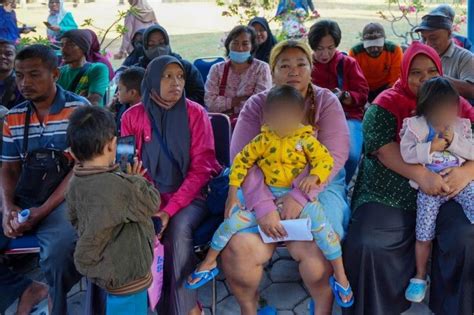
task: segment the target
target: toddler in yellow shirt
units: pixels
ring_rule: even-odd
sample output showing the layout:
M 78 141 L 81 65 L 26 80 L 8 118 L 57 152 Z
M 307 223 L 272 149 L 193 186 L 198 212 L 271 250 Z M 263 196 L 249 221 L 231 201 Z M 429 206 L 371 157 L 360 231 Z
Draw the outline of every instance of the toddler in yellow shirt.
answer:
M 257 164 L 263 173 L 265 182 L 270 188 L 276 199 L 280 198 L 291 190 L 293 182 L 309 164 L 310 172 L 301 182 L 299 188 L 307 193 L 328 180 L 333 167 L 333 159 L 328 150 L 315 138 L 313 127 L 301 124 L 305 113 L 305 100 L 297 90 L 289 86 L 273 87 L 269 93 L 264 108 L 264 116 L 265 124 L 259 134 L 235 157 L 230 174 L 230 187 L 225 212 L 225 219 L 213 236 L 210 249 L 205 259 L 188 280 L 186 286 L 191 289 L 199 288 L 218 274 L 217 263 L 217 258 L 232 236 L 241 231 L 258 225 L 254 212 L 243 209 L 238 197 L 238 190 L 244 181 L 250 168 Z M 319 202 L 315 200 L 307 204 L 301 213 L 300 218 L 310 217 L 311 221 L 311 231 L 318 246 L 333 266 L 335 275 L 332 281 L 344 294 L 336 294 L 336 298 L 348 306 L 352 305 L 353 301 L 351 289 L 344 270 L 340 242 L 330 223 L 329 223 Z

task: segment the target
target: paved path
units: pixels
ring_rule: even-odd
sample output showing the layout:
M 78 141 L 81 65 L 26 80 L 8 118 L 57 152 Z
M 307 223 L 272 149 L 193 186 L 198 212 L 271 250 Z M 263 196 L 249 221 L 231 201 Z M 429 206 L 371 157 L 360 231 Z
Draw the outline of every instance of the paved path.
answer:
M 265 269 L 264 277 L 260 286 L 262 298 L 270 305 L 275 306 L 278 310 L 278 315 L 308 315 L 308 311 L 307 307 L 309 300 L 309 296 L 302 282 L 297 270 L 297 264 L 290 258 L 286 249 L 280 248 L 274 255 L 271 263 Z M 230 293 L 227 285 L 223 276 L 219 276 L 217 283 L 217 315 L 239 315 L 239 307 L 234 297 Z M 69 303 L 70 315 L 83 315 L 85 300 L 85 282 L 83 278 L 82 291 L 80 284 L 76 285 L 71 291 L 69 295 Z M 199 299 L 205 307 L 205 314 L 211 314 L 210 310 L 211 302 L 211 285 L 209 284 L 199 290 Z M 413 305 L 410 310 L 402 315 L 430 315 L 432 314 L 425 304 Z M 32 315 L 48 315 L 46 302 L 43 302 L 38 309 Z M 41 275 L 36 268 L 32 273 L 34 279 L 41 279 Z M 8 311 L 7 309 L 6 315 L 13 315 L 16 305 L 12 305 Z M 341 309 L 335 306 L 333 310 L 333 315 L 341 315 Z

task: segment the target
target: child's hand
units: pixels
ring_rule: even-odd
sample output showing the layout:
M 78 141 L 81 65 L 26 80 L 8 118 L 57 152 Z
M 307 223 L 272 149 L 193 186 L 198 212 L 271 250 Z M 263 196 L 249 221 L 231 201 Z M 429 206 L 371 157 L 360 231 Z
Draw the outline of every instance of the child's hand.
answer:
M 452 128 L 448 127 L 447 127 L 443 133 L 443 137 L 447 142 L 449 146 L 452 142 L 454 138 L 454 130 Z
M 127 174 L 134 175 L 144 176 L 146 174 L 147 170 L 148 169 L 143 169 L 143 165 L 141 160 L 140 162 L 136 156 L 134 159 L 133 167 L 130 163 L 127 163 Z
M 242 209 L 242 206 L 239 199 L 237 195 L 237 188 L 232 186 L 229 188 L 229 192 L 226 204 L 224 216 L 225 218 L 229 218 L 231 216 L 233 209 L 237 206 Z
M 437 151 L 441 152 L 445 150 L 447 148 L 448 144 L 447 139 L 437 137 L 433 139 L 431 143 L 431 147 L 430 152 L 432 153 Z
M 310 190 L 315 190 L 320 183 L 320 180 L 318 176 L 314 175 L 310 175 L 306 177 L 300 182 L 299 188 L 305 193 L 308 194 L 312 191 Z

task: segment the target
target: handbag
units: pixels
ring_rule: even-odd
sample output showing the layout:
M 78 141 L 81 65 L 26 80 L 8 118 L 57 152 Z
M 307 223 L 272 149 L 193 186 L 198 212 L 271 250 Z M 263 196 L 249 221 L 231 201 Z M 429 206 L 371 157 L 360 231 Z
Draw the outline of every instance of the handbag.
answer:
M 29 129 L 32 107 L 33 105 L 29 104 L 26 114 L 25 121 L 23 145 L 23 157 L 24 157 L 21 174 L 15 190 L 15 203 L 23 209 L 33 207 L 37 207 L 41 205 L 49 198 L 71 170 L 73 163 L 62 151 L 54 149 L 48 149 L 44 148 L 38 149 L 28 152 L 28 145 Z

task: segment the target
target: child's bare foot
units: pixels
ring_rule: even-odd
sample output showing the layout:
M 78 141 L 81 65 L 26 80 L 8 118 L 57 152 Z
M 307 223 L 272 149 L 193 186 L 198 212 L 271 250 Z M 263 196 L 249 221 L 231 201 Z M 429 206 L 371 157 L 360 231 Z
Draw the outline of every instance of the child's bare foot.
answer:
M 17 309 L 17 315 L 29 315 L 34 307 L 40 302 L 48 297 L 48 286 L 42 283 L 34 281 L 23 293 L 20 298 L 19 303 Z
M 346 275 L 335 276 L 336 281 L 342 286 L 342 287 L 347 288 L 351 285 L 350 284 L 346 276 Z M 339 292 L 340 297 L 341 299 L 344 303 L 348 303 L 352 298 L 353 294 L 352 291 L 349 295 L 345 295 L 341 292 Z
M 211 270 L 217 267 L 217 261 L 215 260 L 208 260 L 210 261 L 205 260 L 197 267 L 195 272 L 203 272 L 201 271 Z M 194 285 L 195 284 L 201 280 L 201 278 L 194 278 L 193 280 L 192 276 L 189 276 L 188 278 L 188 282 L 190 285 Z

